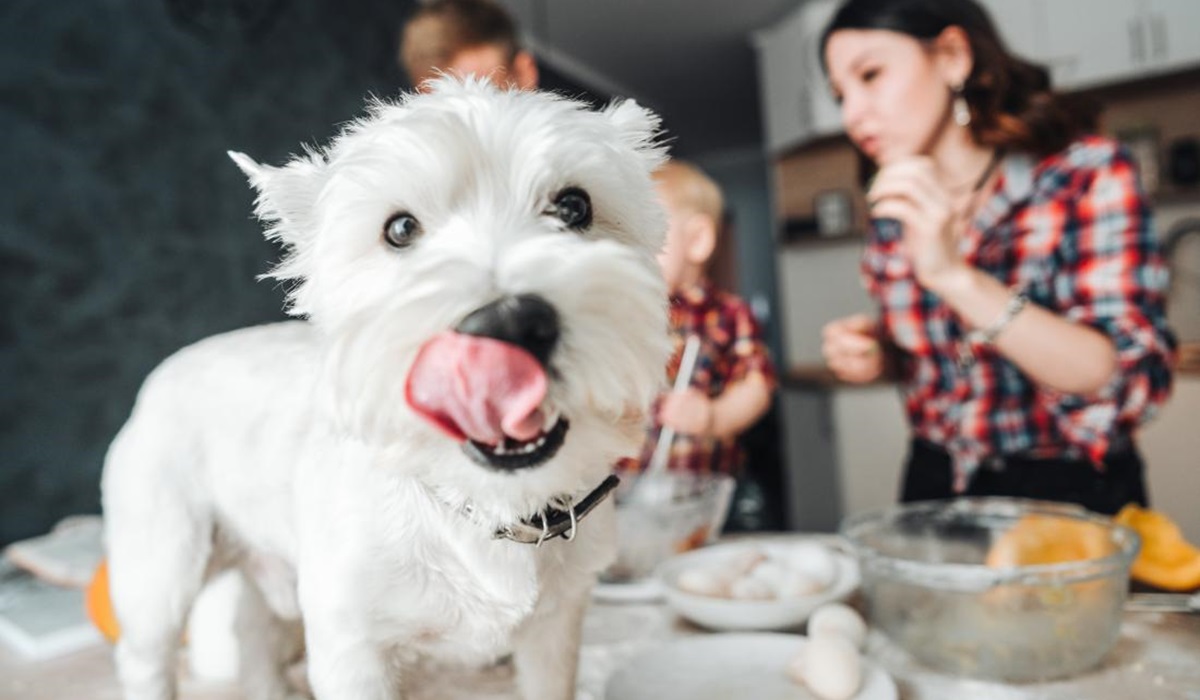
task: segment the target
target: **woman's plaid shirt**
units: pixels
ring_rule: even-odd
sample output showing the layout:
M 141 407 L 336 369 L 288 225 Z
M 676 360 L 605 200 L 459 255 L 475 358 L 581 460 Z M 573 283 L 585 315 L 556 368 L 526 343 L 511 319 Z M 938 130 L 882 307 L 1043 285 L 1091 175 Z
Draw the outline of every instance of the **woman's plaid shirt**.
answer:
M 961 245 L 968 262 L 1064 318 L 1094 327 L 1112 339 L 1118 353 L 1119 370 L 1111 382 L 1094 396 L 1069 395 L 1036 385 L 990 346 L 972 346 L 976 362 L 964 366 L 957 359 L 966 330 L 952 311 L 937 296 L 920 288 L 902 248 L 900 226 L 894 221 L 876 221 L 861 262 L 868 291 L 879 304 L 882 334 L 896 346 L 905 407 L 914 435 L 946 448 L 954 459 L 960 491 L 979 462 L 992 455 L 1022 454 L 1049 457 L 1088 457 L 1099 466 L 1112 443 L 1128 436 L 1168 398 L 1176 343 L 1165 322 L 1164 298 L 1167 272 L 1133 162 L 1114 141 L 1087 136 L 1060 153 L 1039 161 L 1016 153 L 1005 158 L 994 191 L 980 209 Z

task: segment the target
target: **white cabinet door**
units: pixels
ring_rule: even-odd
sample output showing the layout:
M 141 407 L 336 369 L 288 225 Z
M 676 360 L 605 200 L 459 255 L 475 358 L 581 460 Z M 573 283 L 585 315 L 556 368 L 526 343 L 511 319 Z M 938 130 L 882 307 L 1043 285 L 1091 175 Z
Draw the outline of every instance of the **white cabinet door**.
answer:
M 806 107 L 807 96 L 803 94 L 802 38 L 803 34 L 802 14 L 796 12 L 778 25 L 754 35 L 758 56 L 760 102 L 763 115 L 766 146 L 769 152 L 777 152 L 798 143 L 807 133 L 809 119 Z
M 1200 64 L 1200 0 L 1142 0 L 1146 3 L 1144 15 L 1148 36 L 1148 59 L 1150 67 L 1156 72 L 1163 72 L 1191 67 Z
M 1040 0 L 982 0 L 981 4 L 992 19 L 1003 41 L 1010 51 L 1027 60 L 1039 61 L 1037 37 L 1038 30 L 1037 25 L 1038 14 L 1037 5 Z
M 805 68 L 804 88 L 807 94 L 807 105 L 811 119 L 809 131 L 809 138 L 837 134 L 843 131 L 840 106 L 834 99 L 822 66 L 820 51 L 821 35 L 840 5 L 842 0 L 810 0 L 802 9 L 804 32 L 802 61 Z
M 768 152 L 779 152 L 813 138 L 840 133 L 842 129 L 840 109 L 832 96 L 821 65 L 819 53 L 820 35 L 838 7 L 840 0 L 811 0 L 778 24 L 755 35 L 754 42 L 758 50 L 760 94 Z
M 1037 40 L 1037 55 L 1051 70 L 1054 86 L 1064 89 L 1083 88 L 1132 78 L 1145 73 L 1150 49 L 1149 23 L 1137 0 L 1039 0 L 1036 7 L 1040 31 Z

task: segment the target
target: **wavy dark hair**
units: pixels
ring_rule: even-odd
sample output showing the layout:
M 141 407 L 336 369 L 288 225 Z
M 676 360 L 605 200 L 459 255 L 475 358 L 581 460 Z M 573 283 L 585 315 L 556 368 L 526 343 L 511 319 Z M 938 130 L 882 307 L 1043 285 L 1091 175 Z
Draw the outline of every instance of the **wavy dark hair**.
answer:
M 846 29 L 895 31 L 925 42 L 935 39 L 948 27 L 956 26 L 964 30 L 973 55 L 973 68 L 963 87 L 963 93 L 970 110 L 972 135 L 979 144 L 1047 156 L 1060 151 L 1078 136 L 1096 131 L 1099 111 L 1095 103 L 1086 99 L 1057 93 L 1052 88 L 1049 72 L 1045 67 L 1018 57 L 1008 50 L 987 12 L 973 0 L 849 0 L 841 6 L 821 36 L 820 57 L 826 74 L 825 51 L 828 40 L 835 31 Z

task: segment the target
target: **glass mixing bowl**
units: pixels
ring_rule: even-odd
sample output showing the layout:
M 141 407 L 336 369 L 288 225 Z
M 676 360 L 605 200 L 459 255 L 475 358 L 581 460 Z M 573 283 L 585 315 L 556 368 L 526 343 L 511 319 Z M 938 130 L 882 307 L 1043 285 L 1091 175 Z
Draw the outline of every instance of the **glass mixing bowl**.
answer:
M 840 528 L 859 559 L 870 622 L 920 662 L 937 670 L 971 677 L 1020 682 L 1071 676 L 1098 664 L 1117 641 L 1131 565 L 1140 543 L 1134 531 L 1075 506 L 1014 499 L 985 498 L 919 502 L 849 517 Z M 1054 547 L 1056 535 L 1087 538 L 1095 556 L 1080 560 L 1033 565 L 998 566 L 985 564 L 990 550 L 1020 523 L 1032 518 L 1038 520 L 1045 547 Z
M 719 536 L 728 514 L 735 485 L 733 478 L 725 475 L 702 476 L 683 473 L 670 473 L 659 477 L 659 483 L 640 498 L 630 498 L 629 490 L 618 489 L 616 511 L 618 538 L 618 553 L 616 562 L 600 575 L 600 581 L 606 583 L 629 583 L 649 579 L 657 566 L 672 556 L 711 543 Z M 632 488 L 636 488 L 636 480 L 632 480 Z

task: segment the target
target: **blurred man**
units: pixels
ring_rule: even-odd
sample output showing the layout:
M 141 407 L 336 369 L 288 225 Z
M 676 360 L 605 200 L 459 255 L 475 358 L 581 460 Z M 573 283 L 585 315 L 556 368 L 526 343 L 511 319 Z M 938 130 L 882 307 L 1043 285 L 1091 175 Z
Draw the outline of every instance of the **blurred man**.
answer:
M 400 62 L 415 88 L 420 89 L 423 82 L 442 73 L 488 77 L 497 85 L 529 90 L 538 88 L 538 69 L 532 54 L 519 45 L 515 23 L 503 7 L 489 0 L 436 0 L 421 6 L 405 24 L 401 37 Z

